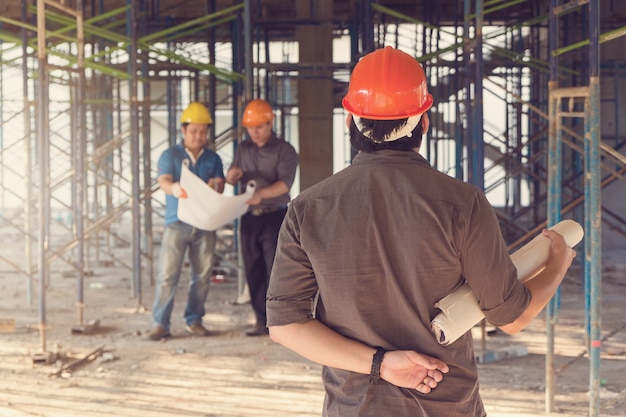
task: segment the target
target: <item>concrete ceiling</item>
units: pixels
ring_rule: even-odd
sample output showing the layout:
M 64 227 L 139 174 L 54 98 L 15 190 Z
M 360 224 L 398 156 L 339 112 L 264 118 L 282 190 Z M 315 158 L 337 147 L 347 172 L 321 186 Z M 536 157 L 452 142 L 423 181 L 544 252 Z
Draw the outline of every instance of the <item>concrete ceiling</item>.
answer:
M 147 14 L 150 24 L 156 28 L 160 25 L 170 25 L 194 19 L 233 6 L 242 4 L 243 0 L 210 0 L 200 1 L 178 0 L 144 0 L 140 2 Z M 253 18 L 258 22 L 277 22 L 296 19 L 296 7 L 312 7 L 313 2 L 332 1 L 333 19 L 338 22 L 354 19 L 357 9 L 365 8 L 366 0 L 250 0 Z M 437 25 L 458 24 L 463 14 L 464 0 L 374 0 L 372 4 L 379 5 L 405 15 Z M 485 23 L 503 24 L 516 22 L 546 14 L 549 8 L 550 0 L 527 0 L 513 4 L 508 3 L 506 7 L 498 11 L 498 4 L 486 6 Z M 92 17 L 126 6 L 128 0 L 107 0 L 102 2 L 94 0 L 83 0 L 85 17 Z M 19 21 L 23 4 L 27 4 L 30 8 L 35 8 L 36 0 L 0 0 L 0 16 Z M 623 21 L 626 11 L 621 1 L 609 0 L 600 0 L 601 17 L 604 23 L 613 20 Z M 78 0 L 55 0 L 73 10 Z M 0 26 L 0 30 L 11 30 L 5 23 Z M 384 18 L 389 21 L 394 19 L 388 15 Z M 29 13 L 28 20 L 32 21 L 33 14 Z
M 143 0 L 142 6 L 146 13 L 149 33 L 155 32 L 185 22 L 234 6 L 243 4 L 241 0 L 210 0 L 200 1 L 166 0 Z M 267 36 L 281 38 L 290 37 L 298 24 L 311 24 L 297 19 L 297 8 L 312 7 L 313 1 L 320 2 L 324 0 L 251 0 L 253 22 L 267 31 Z M 437 25 L 462 24 L 463 0 L 379 0 L 374 2 L 397 13 Z M 548 0 L 535 0 L 525 2 L 517 6 L 508 6 L 504 12 L 490 12 L 485 21 L 494 20 L 500 23 L 515 22 L 535 16 L 542 11 L 533 9 L 541 7 L 547 10 Z M 330 0 L 333 8 L 333 21 L 343 27 L 358 16 L 365 6 L 364 0 Z M 0 4 L 0 16 L 17 21 L 21 20 L 23 3 L 28 5 L 29 9 L 26 20 L 34 25 L 35 6 L 33 0 L 2 0 Z M 126 6 L 128 0 L 107 0 L 103 2 L 92 0 L 83 3 L 85 17 L 90 18 Z M 5 22 L 0 27 L 2 31 L 17 32 L 20 27 Z M 58 0 L 69 9 L 75 9 L 77 0 Z M 395 19 L 387 14 L 380 18 L 387 22 L 391 22 Z M 122 12 L 114 18 L 126 19 Z M 46 10 L 56 9 L 48 5 Z

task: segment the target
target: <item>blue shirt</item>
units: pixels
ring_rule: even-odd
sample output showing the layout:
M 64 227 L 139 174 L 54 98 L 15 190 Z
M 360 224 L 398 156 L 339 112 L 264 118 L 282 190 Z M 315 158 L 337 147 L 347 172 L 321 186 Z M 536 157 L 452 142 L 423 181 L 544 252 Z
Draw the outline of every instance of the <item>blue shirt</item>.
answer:
M 173 146 L 162 153 L 158 161 L 158 177 L 165 174 L 171 175 L 174 182 L 179 182 L 181 174 L 183 160 L 189 160 L 189 169 L 197 176 L 206 182 L 211 178 L 224 178 L 223 167 L 220 156 L 216 153 L 205 147 L 194 165 L 181 142 Z M 178 199 L 170 194 L 166 194 L 165 219 L 165 224 L 169 224 L 179 220 L 177 215 L 178 203 Z

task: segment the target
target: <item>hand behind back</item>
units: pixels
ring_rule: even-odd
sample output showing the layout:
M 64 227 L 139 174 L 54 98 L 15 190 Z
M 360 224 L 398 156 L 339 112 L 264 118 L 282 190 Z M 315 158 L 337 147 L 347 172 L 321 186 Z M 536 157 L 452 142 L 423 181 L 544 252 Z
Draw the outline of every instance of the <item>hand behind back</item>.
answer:
M 412 351 L 404 350 L 386 352 L 381 367 L 381 378 L 397 386 L 405 388 L 415 389 L 422 393 L 426 394 L 437 387 L 442 380 L 449 369 L 447 365 L 442 361 L 432 357 Z

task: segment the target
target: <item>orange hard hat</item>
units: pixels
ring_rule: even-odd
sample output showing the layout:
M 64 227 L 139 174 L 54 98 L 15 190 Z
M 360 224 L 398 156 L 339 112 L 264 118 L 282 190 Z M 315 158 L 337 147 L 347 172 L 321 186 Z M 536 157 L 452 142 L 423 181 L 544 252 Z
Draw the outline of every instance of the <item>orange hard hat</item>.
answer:
M 182 112 L 181 117 L 181 123 L 205 124 L 209 125 L 213 124 L 213 121 L 208 110 L 202 103 L 196 102 L 191 102 L 186 109 Z
M 388 46 L 366 55 L 357 63 L 352 73 L 348 91 L 342 101 L 343 108 L 353 115 L 374 120 L 393 120 L 406 118 L 422 114 L 429 110 L 433 103 L 433 97 L 428 92 L 425 74 L 423 68 L 415 58 L 406 53 Z
M 273 120 L 274 114 L 271 105 L 266 101 L 262 99 L 254 99 L 248 103 L 244 110 L 242 120 L 242 126 L 247 127 L 258 126 Z

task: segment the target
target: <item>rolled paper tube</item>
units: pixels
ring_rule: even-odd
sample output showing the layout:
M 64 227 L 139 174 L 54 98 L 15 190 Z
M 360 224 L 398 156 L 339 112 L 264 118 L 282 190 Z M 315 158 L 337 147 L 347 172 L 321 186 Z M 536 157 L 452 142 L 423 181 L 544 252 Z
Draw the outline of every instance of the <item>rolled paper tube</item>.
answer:
M 444 345 L 451 344 L 482 320 L 484 316 L 473 293 L 467 283 L 466 283 L 436 303 L 435 307 L 441 311 L 431 322 L 431 328 L 439 344 Z M 535 277 L 544 269 L 550 254 L 550 239 L 540 234 L 511 255 L 511 259 L 517 270 L 520 281 L 525 282 Z M 584 233 L 582 226 L 574 220 L 563 220 L 550 228 L 563 236 L 568 246 L 572 248 L 582 240 Z

